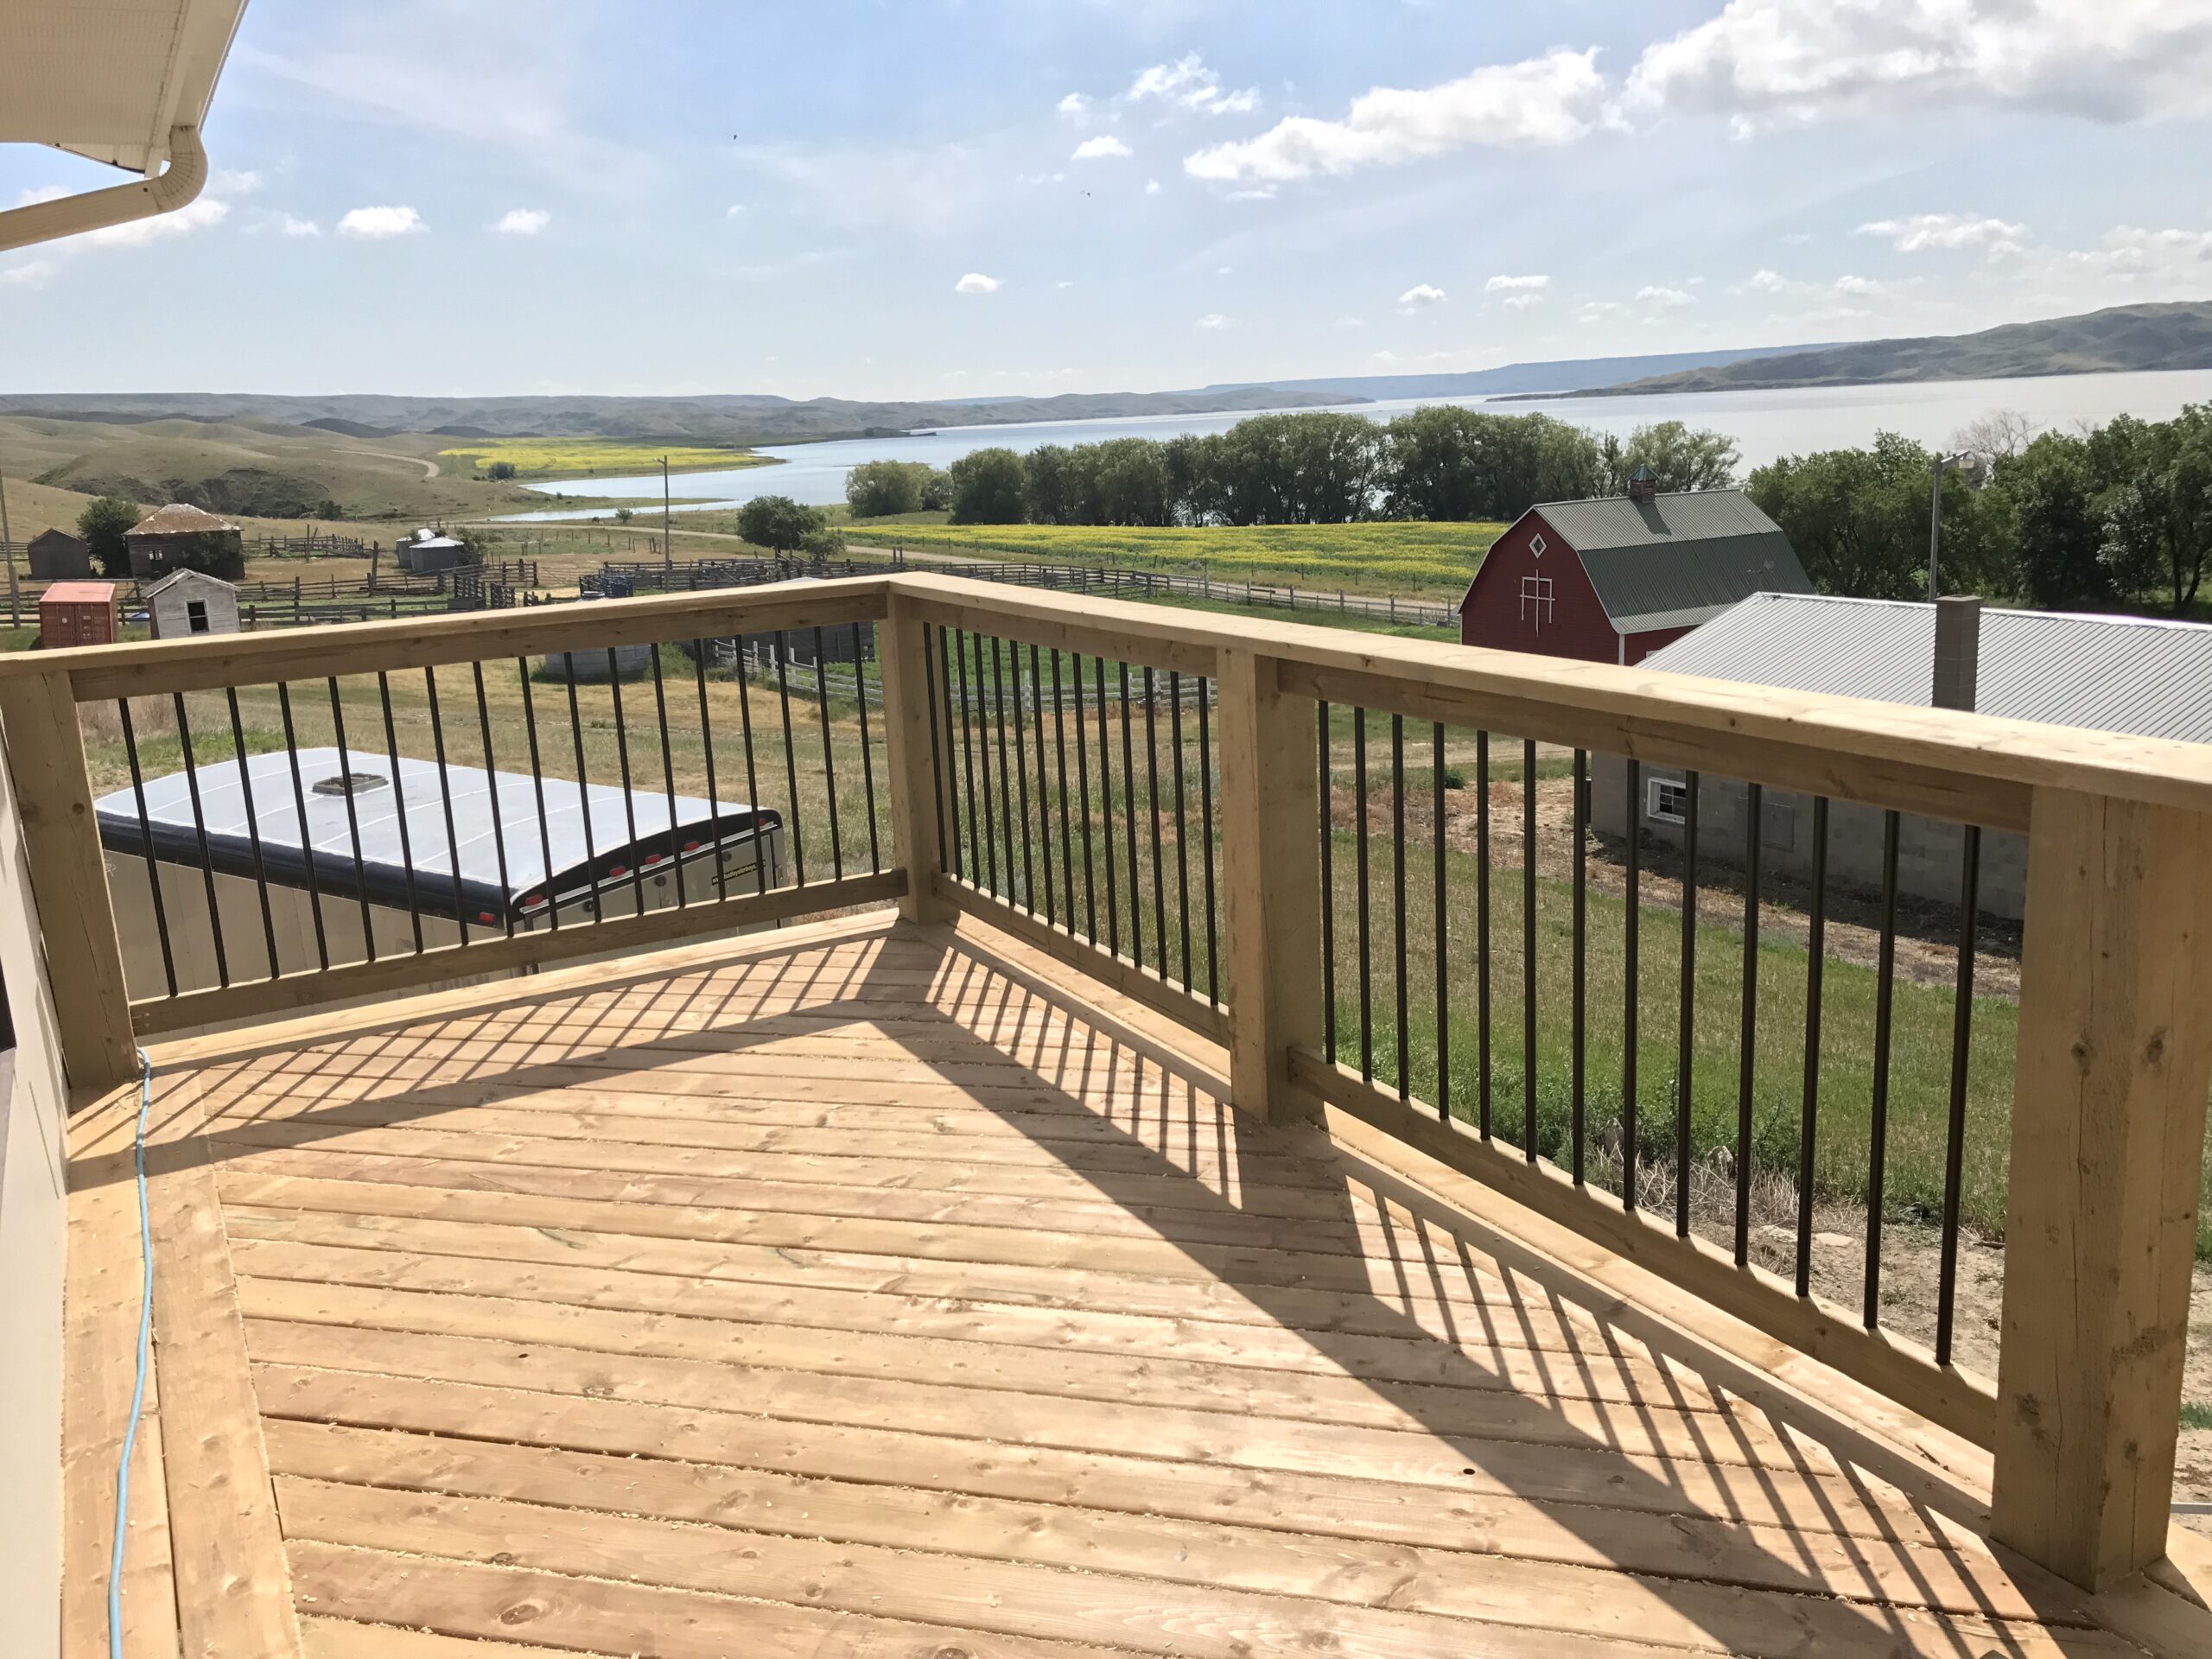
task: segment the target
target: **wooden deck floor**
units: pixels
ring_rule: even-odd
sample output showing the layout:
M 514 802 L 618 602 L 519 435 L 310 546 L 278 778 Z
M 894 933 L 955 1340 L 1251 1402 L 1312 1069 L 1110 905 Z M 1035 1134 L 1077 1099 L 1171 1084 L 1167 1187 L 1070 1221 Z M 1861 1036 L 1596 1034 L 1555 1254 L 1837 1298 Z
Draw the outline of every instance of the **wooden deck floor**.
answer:
M 1492 1655 L 2132 1653 L 2076 1593 L 1997 1555 L 1974 1532 L 1975 1460 L 1938 1434 L 1869 1425 L 1806 1366 L 1774 1376 L 1665 1322 L 1663 1300 L 1596 1284 L 1497 1222 L 1503 1210 L 1354 1135 L 1257 1128 L 1222 1103 L 1221 1056 L 1109 994 L 973 931 L 848 924 L 675 955 L 651 981 L 578 972 L 425 1001 L 396 1030 L 345 1015 L 276 1051 L 210 1060 L 211 1041 L 161 1056 L 149 1141 L 158 1363 L 134 1479 L 124 1607 L 131 1655 L 296 1653 L 347 1659 L 512 1659 L 550 1654 L 719 1656 Z M 130 1100 L 83 1114 L 77 1128 L 70 1319 L 68 1652 L 103 1653 L 108 1527 L 138 1309 Z

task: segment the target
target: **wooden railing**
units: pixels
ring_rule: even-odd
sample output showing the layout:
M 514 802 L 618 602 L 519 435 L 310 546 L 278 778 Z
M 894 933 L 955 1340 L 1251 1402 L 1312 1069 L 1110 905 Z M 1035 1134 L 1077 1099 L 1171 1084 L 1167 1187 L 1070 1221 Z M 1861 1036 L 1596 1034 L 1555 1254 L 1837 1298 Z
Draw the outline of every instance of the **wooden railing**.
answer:
M 2212 749 L 1526 657 L 900 574 L 532 611 L 26 656 L 0 663 L 0 720 L 66 1066 L 80 1091 L 127 1079 L 138 1036 L 895 899 L 913 918 L 970 912 L 1161 1008 L 1226 1048 L 1236 1106 L 1270 1120 L 1351 1114 L 1604 1243 L 1994 1452 L 1993 1535 L 2080 1584 L 2101 1587 L 2163 1553 L 2171 1486 L 2212 1051 Z M 376 956 L 365 907 L 360 961 L 289 961 L 272 931 L 258 971 L 210 986 L 129 984 L 94 810 L 93 767 L 117 764 L 79 711 L 174 702 L 181 760 L 201 753 L 183 699 L 216 696 L 216 755 L 256 751 L 238 709 L 273 686 L 296 745 L 288 685 L 314 687 L 341 732 L 348 699 L 401 770 L 392 685 L 420 674 L 440 788 L 475 728 L 486 773 L 513 764 L 524 733 L 534 778 L 583 791 L 588 730 L 664 793 L 669 850 L 679 842 L 679 773 L 703 762 L 708 821 L 729 803 L 772 810 L 811 862 L 658 907 L 606 902 L 631 870 L 593 871 L 569 927 L 540 926 L 524 898 L 494 924 Z M 776 694 L 715 680 L 687 639 L 850 628 L 850 661 L 881 693 L 849 704 L 802 664 Z M 1891 1328 L 1878 1277 L 1904 1203 L 1939 1214 L 1943 1286 L 1933 1344 Z M 1898 965 L 1900 871 L 1932 847 L 1956 866 L 1955 950 L 1916 980 Z M 2005 1249 L 2000 1357 L 1993 1382 L 1955 1362 L 1961 1234 Z M 1853 1309 L 1815 1294 L 1812 1217 L 1842 1170 L 1865 1216 L 1865 1297 Z M 531 662 L 654 646 L 624 712 L 622 683 L 547 690 L 575 771 L 549 768 Z M 1987 878 L 2010 847 L 2027 855 L 2016 982 L 1977 984 Z M 1751 1245 L 1755 1175 L 1793 1192 L 1795 1275 L 1765 1269 Z M 1787 796 L 1815 823 L 1810 884 L 1783 882 L 1769 809 Z M 1835 1058 L 1848 993 L 1865 992 L 1872 1060 Z M 1652 834 L 1637 779 L 1657 775 L 1683 823 L 1670 841 Z M 1802 1057 L 1802 1117 L 1774 1109 L 1778 1053 Z M 1928 1198 L 1906 1195 L 1900 1137 L 1923 1128 Z M 1844 903 L 1836 873 L 1863 852 L 1876 874 L 1860 912 Z M 527 723 L 502 728 L 484 687 L 496 666 Z M 1603 778 L 1625 778 L 1624 824 L 1592 816 Z M 1872 967 L 1828 949 L 1847 925 L 1872 942 Z M 1715 960 L 1738 991 L 1713 1022 Z M 696 700 L 699 753 L 668 712 Z M 1624 890 L 1593 883 L 1591 860 L 1615 860 Z

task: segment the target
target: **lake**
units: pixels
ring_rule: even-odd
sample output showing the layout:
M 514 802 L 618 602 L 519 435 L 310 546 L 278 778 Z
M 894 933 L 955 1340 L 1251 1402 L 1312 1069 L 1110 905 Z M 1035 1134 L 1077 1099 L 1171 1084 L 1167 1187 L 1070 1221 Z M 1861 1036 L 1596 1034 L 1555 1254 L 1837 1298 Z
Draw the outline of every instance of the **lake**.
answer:
M 1429 403 L 1447 403 L 1508 413 L 1545 412 L 1597 432 L 1626 436 L 1636 426 L 1673 418 L 1728 432 L 1739 445 L 1745 471 L 1786 454 L 1868 444 L 1878 430 L 1891 430 L 1931 446 L 1942 445 L 1961 425 L 1994 409 L 2018 410 L 2042 429 L 2102 423 L 2123 412 L 2148 419 L 2169 419 L 2188 404 L 2212 402 L 2212 371 L 2176 371 L 1784 390 L 1504 401 L 1480 397 L 1388 401 L 1346 406 L 1350 411 L 1381 421 Z M 677 493 L 705 499 L 692 510 L 736 505 L 760 494 L 784 494 L 813 505 L 842 503 L 847 472 L 855 465 L 872 460 L 919 461 L 940 467 L 978 448 L 1001 445 L 1025 451 L 1046 444 L 1068 445 L 1134 436 L 1157 438 L 1224 431 L 1254 411 L 1220 414 L 963 427 L 889 437 L 769 447 L 759 450 L 781 465 L 677 475 Z M 543 493 L 660 501 L 663 481 L 658 473 L 647 476 L 574 480 L 534 486 Z M 594 512 L 550 509 L 512 516 L 505 523 L 594 517 Z

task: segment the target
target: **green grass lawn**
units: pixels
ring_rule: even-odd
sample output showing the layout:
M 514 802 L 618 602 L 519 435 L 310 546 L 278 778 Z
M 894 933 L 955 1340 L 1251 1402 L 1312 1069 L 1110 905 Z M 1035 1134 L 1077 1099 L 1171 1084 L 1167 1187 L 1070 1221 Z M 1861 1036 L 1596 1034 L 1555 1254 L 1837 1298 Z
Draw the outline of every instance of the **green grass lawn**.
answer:
M 1503 526 L 1497 524 L 1369 523 L 1350 524 L 1175 528 L 900 524 L 879 530 L 870 520 L 849 527 L 850 540 L 984 558 L 1108 564 L 1195 575 L 1204 570 L 1219 583 L 1251 582 L 1337 591 L 1457 598 Z

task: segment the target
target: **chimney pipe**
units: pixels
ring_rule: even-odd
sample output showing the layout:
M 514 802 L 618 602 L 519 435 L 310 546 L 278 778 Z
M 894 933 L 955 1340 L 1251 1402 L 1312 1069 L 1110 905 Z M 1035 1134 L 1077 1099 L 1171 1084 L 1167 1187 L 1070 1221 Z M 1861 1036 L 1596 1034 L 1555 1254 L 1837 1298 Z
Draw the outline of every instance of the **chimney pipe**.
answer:
M 1977 702 L 1979 632 L 1982 601 L 1978 596 L 1944 596 L 1935 601 L 1936 624 L 1931 702 L 1935 708 L 1973 712 Z

